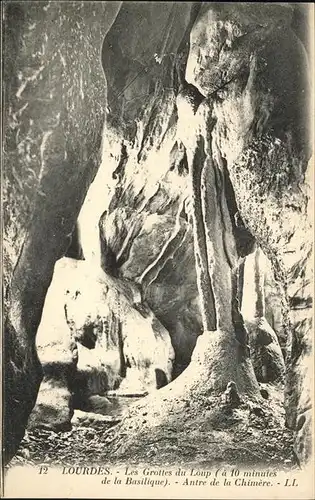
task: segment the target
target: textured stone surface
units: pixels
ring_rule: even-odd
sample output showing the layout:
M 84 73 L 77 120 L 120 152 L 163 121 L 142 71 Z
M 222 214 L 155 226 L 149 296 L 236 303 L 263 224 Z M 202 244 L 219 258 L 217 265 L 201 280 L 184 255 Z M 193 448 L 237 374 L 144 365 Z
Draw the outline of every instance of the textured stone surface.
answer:
M 5 338 L 6 395 L 5 406 L 5 454 L 8 459 L 13 454 L 22 435 L 31 409 L 35 401 L 40 379 L 40 368 L 34 352 L 34 341 L 47 289 L 51 279 L 55 261 L 66 251 L 79 210 L 98 163 L 106 99 L 105 79 L 99 60 L 103 38 L 115 17 L 119 4 L 115 2 L 90 4 L 74 2 L 65 3 L 45 2 L 37 3 L 9 2 L 5 5 L 4 20 L 5 91 L 4 96 L 4 167 L 5 271 L 6 297 L 5 314 L 9 318 Z
M 254 252 L 246 257 L 245 261 L 243 274 L 242 305 L 241 310 L 249 336 L 249 343 L 256 377 L 259 382 L 284 382 L 285 372 L 285 366 L 283 354 L 280 346 L 277 334 L 268 322 L 266 316 L 267 311 L 265 297 L 265 279 L 267 272 L 269 263 L 261 250 L 258 247 Z
M 87 396 L 95 394 L 105 395 L 107 391 L 112 390 L 124 393 L 145 393 L 168 383 L 171 378 L 174 353 L 167 330 L 162 325 L 153 314 L 149 307 L 141 303 L 139 291 L 132 283 L 106 275 L 102 270 L 96 277 L 87 263 L 78 261 L 75 271 L 69 281 L 68 289 L 69 293 L 66 299 L 66 315 L 68 324 L 71 328 L 73 339 L 80 344 L 78 356 L 78 375 L 83 383 L 87 384 L 85 391 Z
M 171 380 L 172 374 L 174 353 L 168 332 L 153 314 L 149 307 L 139 302 L 139 293 L 136 287 L 126 281 L 108 276 L 100 268 L 97 276 L 87 262 L 64 258 L 56 262 L 53 278 L 46 297 L 42 318 L 37 337 L 37 348 L 44 375 L 35 407 L 29 420 L 29 427 L 44 426 L 57 430 L 66 430 L 70 425 L 74 406 L 98 413 L 110 414 L 119 407 L 119 402 L 108 399 L 107 395 L 114 392 L 116 396 L 141 396 L 165 385 Z
M 191 44 L 187 63 L 186 76 L 187 81 L 198 87 L 201 93 L 205 96 L 213 93 L 224 87 L 247 71 L 250 59 L 254 52 L 270 41 L 279 28 L 287 28 L 291 23 L 292 9 L 289 5 L 263 4 L 256 6 L 250 3 L 236 4 L 227 4 L 214 3 L 210 6 L 206 3 L 201 8 L 190 37 Z
M 237 337 L 247 344 L 235 303 L 232 321 L 227 313 L 233 301 L 233 283 L 238 254 L 241 248 L 236 235 L 245 226 L 256 239 L 270 260 L 278 283 L 281 310 L 282 346 L 289 332 L 287 351 L 291 350 L 291 337 L 296 338 L 298 329 L 289 312 L 293 291 L 288 290 L 288 284 L 294 288 L 296 278 L 291 271 L 292 266 L 303 272 L 311 244 L 305 240 L 310 230 L 306 209 L 308 197 L 303 190 L 304 174 L 310 153 L 309 132 L 307 123 L 309 100 L 308 68 L 305 49 L 290 26 L 294 8 L 284 4 L 217 4 L 203 5 L 191 14 L 189 33 L 190 47 L 185 42 L 185 36 L 179 48 L 173 85 L 165 85 L 170 73 L 165 58 L 146 68 L 137 76 L 135 63 L 130 80 L 126 77 L 126 88 L 121 82 L 121 67 L 116 61 L 124 55 L 124 70 L 131 60 L 136 60 L 137 46 L 141 31 L 124 33 L 124 44 L 114 45 L 126 16 L 130 14 L 130 23 L 139 23 L 139 14 L 136 8 L 131 15 L 127 9 L 121 11 L 104 44 L 104 64 L 109 84 L 109 102 L 105 144 L 105 168 L 99 170 L 99 184 L 106 182 L 110 201 L 103 205 L 105 223 L 102 235 L 106 251 L 104 264 L 115 273 L 142 271 L 158 247 L 161 235 L 157 233 L 151 255 L 145 257 L 141 252 L 142 228 L 153 206 L 159 214 L 187 219 L 197 235 L 197 272 L 196 281 L 199 285 L 199 317 L 206 330 L 213 329 L 217 319 L 223 331 L 238 330 Z M 259 376 L 278 380 L 283 378 L 283 358 L 276 334 L 265 321 L 272 316 L 267 303 L 267 310 L 252 323 L 252 340 L 259 339 Z M 161 307 L 155 299 L 167 287 L 164 271 L 168 268 L 160 254 L 155 265 L 155 278 L 147 290 L 152 309 Z M 225 205 L 224 194 L 229 181 L 235 194 L 235 207 Z M 299 363 L 290 362 L 290 353 L 287 357 L 288 368 L 299 378 Z M 203 206 L 193 201 L 203 196 L 201 192 L 212 193 Z M 169 329 L 174 343 L 175 333 L 178 323 Z M 152 301 L 151 292 L 159 283 L 160 288 Z M 267 363 L 270 369 L 263 375 L 261 367 Z M 133 245 L 141 259 L 134 261 Z M 127 210 L 121 215 L 125 222 L 118 222 L 120 210 Z M 236 216 L 242 220 L 241 226 L 232 221 Z M 299 389 L 291 389 L 296 398 L 300 397 Z M 171 203 L 177 196 L 180 191 L 181 196 L 177 203 Z M 288 402 L 289 414 L 295 406 Z M 295 354 L 302 364 L 304 356 Z M 153 85 L 158 74 L 159 85 Z M 209 294 L 213 282 L 214 295 Z M 102 215 L 100 209 L 95 221 Z M 148 235 L 142 242 L 149 242 Z M 211 280 L 207 274 L 209 267 Z
M 41 383 L 35 406 L 29 418 L 27 428 L 31 430 L 38 428 L 44 428 L 52 430 L 56 432 L 63 431 L 67 431 L 71 429 L 71 421 L 73 414 L 73 407 L 72 396 L 67 386 L 67 380 L 63 377 L 62 370 L 62 364 L 60 364 L 61 368 L 59 377 L 53 377 L 49 374 L 44 377 Z
M 189 363 L 191 354 L 195 344 L 197 335 L 201 332 L 201 321 L 193 249 L 193 241 L 191 227 L 183 217 L 177 219 L 169 209 L 165 214 L 151 213 L 145 210 L 139 212 L 132 210 L 116 208 L 108 217 L 103 219 L 101 234 L 106 241 L 106 245 L 115 257 L 116 265 L 121 276 L 137 283 L 142 290 L 142 297 L 146 300 L 153 311 L 170 333 L 176 355 L 174 370 L 174 374 L 179 373 Z M 158 195 L 151 200 L 152 206 L 152 211 L 161 207 L 161 200 Z
M 204 325 L 212 326 L 216 319 L 224 325 L 223 330 L 229 330 L 227 311 L 233 294 L 227 279 L 236 263 L 235 243 L 232 234 L 235 228 L 229 223 L 224 200 L 218 201 L 218 194 L 224 185 L 223 179 L 226 171 L 234 190 L 237 209 L 245 225 L 257 240 L 272 263 L 285 302 L 282 314 L 284 328 L 295 338 L 297 334 L 295 320 L 289 312 L 293 292 L 287 287 L 295 285 L 296 279 L 290 268 L 294 265 L 303 272 L 310 245 L 306 240 L 310 228 L 306 210 L 308 197 L 303 190 L 304 175 L 310 154 L 309 133 L 307 122 L 309 102 L 308 68 L 304 46 L 290 27 L 293 13 L 291 6 L 282 4 L 261 5 L 257 7 L 252 4 L 203 4 L 190 31 L 190 52 L 183 50 L 177 69 L 178 86 L 173 85 L 174 93 L 156 90 L 152 95 L 152 105 L 144 102 L 139 106 L 137 115 L 132 101 L 123 93 L 116 101 L 111 91 L 115 86 L 113 82 L 109 91 L 110 107 L 107 134 L 108 151 L 107 164 L 115 179 L 107 178 L 112 200 L 108 206 L 109 215 L 118 205 L 142 212 L 156 191 L 156 184 L 162 178 L 171 178 L 168 168 L 169 164 L 182 188 L 186 216 L 192 224 L 191 189 L 196 189 L 196 181 L 210 194 L 215 174 L 216 194 L 208 199 L 217 199 L 217 203 L 203 207 L 193 206 L 199 215 L 203 213 L 206 230 L 205 246 L 197 251 L 200 270 L 199 281 L 204 295 L 209 287 L 206 267 L 202 268 L 202 260 L 210 261 L 211 279 L 214 284 L 215 309 L 210 315 L 205 311 L 213 299 L 209 296 L 201 307 Z M 281 372 L 269 373 L 272 378 L 283 378 L 283 361 L 276 335 L 267 324 L 261 329 L 263 315 L 256 325 L 256 338 L 262 338 L 263 358 L 267 357 L 271 366 L 276 358 Z M 200 178 L 194 177 L 192 187 L 190 176 L 193 172 L 194 162 L 205 165 Z M 129 97 L 135 97 L 143 84 L 140 78 L 128 88 Z M 115 82 L 115 64 L 109 64 L 105 54 L 105 69 L 111 81 Z M 108 40 L 113 41 L 120 27 L 114 24 Z M 128 59 L 133 46 L 132 34 L 128 34 Z M 137 129 L 128 125 L 136 117 Z M 161 64 L 162 75 L 166 68 Z M 160 169 L 153 168 L 158 162 Z M 289 355 L 287 360 L 290 371 Z M 146 103 L 146 112 L 142 107 Z
M 9 403 L 20 422 L 9 422 L 18 440 L 35 397 L 39 381 L 34 338 L 55 261 L 65 252 L 84 197 L 79 219 L 82 249 L 89 271 L 85 286 L 74 287 L 68 306 L 68 321 L 85 361 L 83 373 L 97 363 L 94 386 L 115 387 L 121 358 L 112 355 L 109 381 L 101 379 L 103 355 L 96 355 L 100 329 L 110 313 L 103 300 L 108 280 L 122 287 L 122 295 L 133 304 L 127 315 L 131 329 L 138 320 L 149 326 L 150 334 L 169 330 L 175 352 L 175 377 L 186 366 L 202 328 L 209 334 L 199 339 L 191 370 L 184 380 L 196 391 L 200 382 L 203 390 L 225 390 L 229 378 L 235 376 L 239 391 L 256 397 L 259 390 L 248 354 L 248 339 L 239 310 L 237 283 L 239 259 L 251 252 L 254 238 L 270 260 L 280 292 L 282 311 L 272 326 L 281 321 L 282 343 L 287 336 L 287 422 L 297 431 L 296 450 L 299 460 L 306 461 L 310 451 L 304 437 L 309 436 L 310 391 L 306 381 L 309 373 L 311 344 L 310 327 L 311 293 L 308 288 L 311 270 L 310 206 L 305 173 L 310 154 L 308 122 L 309 101 L 308 69 L 305 48 L 296 34 L 305 40 L 305 33 L 297 29 L 295 9 L 288 4 L 176 3 L 123 3 L 119 11 L 117 3 L 41 3 L 40 9 L 12 3 L 7 12 L 5 42 L 12 54 L 8 68 L 8 99 L 6 103 L 6 137 L 7 185 L 5 210 L 7 247 L 6 259 L 8 291 L 6 306 L 10 307 L 7 339 L 8 386 L 21 390 L 24 414 L 9 395 Z M 252 340 L 259 339 L 262 357 L 272 361 L 281 355 L 276 335 L 264 321 L 272 316 L 268 308 L 252 324 Z M 139 336 L 129 347 L 131 360 L 140 348 L 140 361 L 130 361 L 134 384 L 143 389 L 143 367 L 147 354 Z M 103 116 L 107 117 L 104 135 L 102 163 L 89 189 L 97 165 Z M 113 21 L 102 48 L 102 62 L 106 73 L 108 101 L 99 57 L 101 41 Z M 95 393 L 89 405 L 95 408 L 108 404 Z M 102 337 L 109 353 L 115 354 L 111 335 Z M 96 296 L 91 308 L 77 291 L 86 296 L 90 290 Z M 117 322 L 113 318 L 109 331 L 117 333 Z M 15 368 L 27 358 L 18 378 Z M 101 280 L 100 266 L 106 271 L 106 284 Z M 23 213 L 17 208 L 16 200 L 25 205 Z M 223 366 L 216 358 L 216 350 L 222 354 Z M 188 377 L 197 365 L 193 382 Z M 31 390 L 25 392 L 23 377 Z M 13 31 L 13 19 L 19 20 Z
M 308 128 L 308 110 L 309 96 L 308 67 L 304 47 L 287 24 L 287 7 L 276 6 L 277 11 L 283 12 L 282 21 L 272 16 L 265 27 L 269 33 L 263 44 L 248 43 L 250 52 L 246 71 L 241 73 L 215 97 L 214 109 L 217 120 L 213 135 L 213 143 L 218 154 L 225 159 L 235 194 L 239 210 L 245 224 L 256 238 L 271 261 L 278 281 L 286 295 L 286 307 L 283 320 L 290 331 L 289 347 L 293 338 L 291 362 L 288 358 L 288 371 L 296 382 L 294 386 L 288 377 L 289 391 L 296 401 L 309 399 L 310 384 L 302 373 L 306 373 L 309 365 L 309 346 L 311 342 L 309 325 L 310 297 L 304 286 L 298 287 L 298 274 L 310 276 L 307 265 L 311 258 L 311 222 L 309 196 L 305 174 L 310 154 L 310 136 Z M 217 80 L 209 74 L 203 91 L 211 92 Z M 296 415 L 295 405 L 290 397 L 287 403 L 288 414 Z M 293 290 L 297 292 L 295 303 L 299 302 L 299 314 L 294 313 L 297 306 L 292 302 Z M 201 23 L 200 28 L 212 36 L 209 24 Z M 302 431 L 310 443 L 311 429 Z M 297 430 L 296 421 L 290 417 L 290 425 Z M 275 19 L 280 22 L 277 30 L 272 28 Z M 300 454 L 301 461 L 305 461 L 308 453 Z M 194 74 L 197 82 L 199 73 L 197 69 Z M 304 342 L 299 342 L 301 329 Z M 250 12 L 253 6 L 243 5 Z M 298 408 L 303 409 L 303 404 L 297 403 Z M 299 299 L 299 294 L 308 298 Z
M 155 4 L 130 7 L 124 4 L 104 43 L 103 60 L 108 86 L 108 105 L 102 164 L 88 193 L 79 217 L 82 245 L 86 258 L 102 264 L 103 269 L 110 273 L 137 282 L 152 311 L 169 331 L 175 351 L 174 375 L 179 374 L 188 363 L 197 337 L 202 331 L 197 287 L 191 227 L 186 213 L 189 209 L 190 189 L 185 151 L 177 140 L 176 127 L 176 91 L 180 84 L 177 67 L 179 59 L 186 56 L 189 31 L 184 32 L 195 15 L 191 10 L 191 3 L 167 6 L 163 12 Z M 144 16 L 150 24 L 154 18 L 154 27 L 144 52 L 142 46 L 142 35 L 147 28 L 142 21 Z M 159 30 L 168 34 L 164 41 L 152 42 Z M 127 31 L 122 28 L 127 17 L 131 26 L 137 26 L 136 30 Z M 98 220 L 101 220 L 101 248 L 99 248 Z M 143 56 L 140 63 L 138 50 L 140 45 Z
M 28 421 L 28 428 L 42 426 L 56 430 L 65 430 L 69 428 L 73 412 L 72 395 L 73 384 L 71 382 L 75 376 L 78 359 L 78 350 L 76 342 L 72 337 L 70 329 L 66 321 L 64 307 L 67 282 L 67 268 L 64 261 L 67 259 L 61 259 L 55 264 L 52 281 L 47 292 L 40 324 L 37 332 L 36 341 L 37 353 L 42 366 L 43 376 L 35 406 Z M 72 262 L 68 259 L 68 264 Z

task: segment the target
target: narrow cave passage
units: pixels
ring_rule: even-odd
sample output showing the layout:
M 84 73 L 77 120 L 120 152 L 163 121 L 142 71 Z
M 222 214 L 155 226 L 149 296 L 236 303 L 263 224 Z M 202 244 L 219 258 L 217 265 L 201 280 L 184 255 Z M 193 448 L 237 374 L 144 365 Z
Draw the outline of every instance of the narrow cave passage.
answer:
M 5 453 L 9 473 L 17 465 L 52 464 L 133 463 L 212 468 L 219 464 L 242 468 L 297 470 L 310 461 L 312 437 L 311 357 L 312 345 L 312 143 L 309 121 L 311 91 L 310 50 L 306 42 L 308 7 L 295 4 L 205 3 L 159 2 L 44 2 L 39 9 L 36 2 L 7 4 L 4 25 L 5 66 L 4 251 L 5 303 Z

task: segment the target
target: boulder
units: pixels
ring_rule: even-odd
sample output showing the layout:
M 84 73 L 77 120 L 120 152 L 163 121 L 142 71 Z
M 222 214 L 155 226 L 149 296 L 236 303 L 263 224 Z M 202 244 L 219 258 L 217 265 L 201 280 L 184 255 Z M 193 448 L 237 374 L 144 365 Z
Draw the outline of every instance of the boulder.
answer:
M 285 374 L 285 365 L 283 355 L 276 334 L 267 321 L 266 318 L 262 317 L 253 322 L 245 322 L 247 328 L 250 333 L 250 339 L 249 343 L 251 351 L 251 360 L 252 358 L 255 374 L 258 382 L 284 382 Z
M 285 364 L 283 354 L 279 342 L 277 334 L 268 322 L 266 318 L 266 276 L 271 273 L 270 263 L 259 247 L 254 252 L 245 258 L 242 281 L 243 286 L 242 291 L 242 313 L 249 336 L 249 343 L 254 369 L 258 382 L 274 382 L 283 383 L 285 375 Z M 271 277 L 269 276 L 269 287 L 270 285 Z M 268 311 L 270 314 L 270 307 Z M 281 309 L 282 305 L 280 301 Z

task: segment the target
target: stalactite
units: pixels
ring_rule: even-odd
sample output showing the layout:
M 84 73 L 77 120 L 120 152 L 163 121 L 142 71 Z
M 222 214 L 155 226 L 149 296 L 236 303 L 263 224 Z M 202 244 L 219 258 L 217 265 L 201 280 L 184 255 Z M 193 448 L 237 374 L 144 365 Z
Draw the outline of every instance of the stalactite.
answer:
M 205 229 L 203 220 L 203 216 L 201 192 L 201 177 L 205 162 L 204 139 L 200 136 L 197 140 L 196 148 L 193 157 L 192 164 L 190 165 L 192 189 L 192 213 L 195 257 L 196 259 L 196 267 L 201 306 L 203 321 L 203 326 L 205 331 L 215 331 L 217 326 L 215 306 L 215 302 L 209 270 Z

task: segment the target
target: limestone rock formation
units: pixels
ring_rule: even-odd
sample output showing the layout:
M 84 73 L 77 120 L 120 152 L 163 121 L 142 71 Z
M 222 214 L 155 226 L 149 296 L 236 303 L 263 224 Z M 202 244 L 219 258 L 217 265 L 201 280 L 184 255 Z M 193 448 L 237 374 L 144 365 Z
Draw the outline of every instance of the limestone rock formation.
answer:
M 6 371 L 5 388 L 5 429 L 4 444 L 6 460 L 11 457 L 23 435 L 26 423 L 36 398 L 42 372 L 35 351 L 35 338 L 47 290 L 52 276 L 54 263 L 66 251 L 77 216 L 89 185 L 98 167 L 103 123 L 106 105 L 106 84 L 102 68 L 99 62 L 102 42 L 119 9 L 119 2 L 92 4 L 72 2 L 67 4 L 46 1 L 39 3 L 7 2 L 4 12 L 4 55 L 6 62 L 4 70 L 4 175 L 5 179 L 4 202 L 4 254 L 6 295 L 5 308 L 4 362 Z
M 300 327 L 294 316 L 291 297 L 296 279 L 292 266 L 306 273 L 304 268 L 310 256 L 310 218 L 306 212 L 309 195 L 304 192 L 305 173 L 310 154 L 310 136 L 308 126 L 309 89 L 307 60 L 304 46 L 291 28 L 293 9 L 290 5 L 218 4 L 203 4 L 191 17 L 189 44 L 184 37 L 179 47 L 173 87 L 165 89 L 165 81 L 169 75 L 165 61 L 159 59 L 159 86 L 152 86 L 152 95 L 144 90 L 145 99 L 136 107 L 137 98 L 150 80 L 149 70 L 129 81 L 128 87 L 115 94 L 120 74 L 114 55 L 122 21 L 127 12 L 122 9 L 104 44 L 104 67 L 110 83 L 105 155 L 108 172 L 106 179 L 111 199 L 106 208 L 108 218 L 117 206 L 139 211 L 148 206 L 164 178 L 181 186 L 183 209 L 178 205 L 172 215 L 187 218 L 194 231 L 200 306 L 204 331 L 220 328 L 221 351 L 231 348 L 223 333 L 235 331 L 245 353 L 248 340 L 235 304 L 231 318 L 227 313 L 234 300 L 238 247 L 229 203 L 224 199 L 225 187 L 230 182 L 233 188 L 237 210 L 243 222 L 270 260 L 284 299 L 282 316 L 285 329 L 289 332 L 288 346 L 297 335 Z M 261 346 L 259 365 L 269 365 L 270 370 L 261 374 L 261 378 L 283 379 L 283 356 L 275 334 L 261 316 L 256 325 L 248 325 Z M 134 35 L 130 29 L 124 51 L 126 62 L 136 58 L 138 33 Z M 194 359 L 211 365 L 211 354 L 207 357 L 198 350 Z M 295 362 L 287 356 L 287 366 L 289 373 Z M 136 8 L 129 20 L 133 23 L 138 14 Z M 300 315 L 308 314 L 306 303 Z M 118 261 L 116 271 L 121 272 Z M 257 390 L 253 382 L 252 391 Z M 276 359 L 277 371 L 273 366 Z M 218 373 L 223 374 L 222 366 Z
M 284 382 L 285 372 L 285 366 L 284 359 L 277 335 L 268 322 L 266 318 L 265 287 L 265 280 L 267 260 L 259 248 L 255 252 L 247 256 L 245 260 L 243 281 L 242 300 L 242 313 L 249 335 L 249 343 L 256 377 L 259 382 Z
M 149 392 L 166 384 L 171 380 L 174 354 L 169 335 L 167 331 L 154 315 L 148 306 L 140 301 L 138 289 L 131 283 L 105 274 L 100 270 L 100 275 L 95 276 L 86 263 L 78 260 L 76 268 L 67 286 L 69 291 L 65 306 L 67 321 L 72 333 L 73 339 L 81 345 L 78 358 L 78 377 L 86 383 L 87 395 L 100 394 L 115 390 L 124 394 L 141 394 Z M 95 370 L 96 379 L 89 372 Z
M 296 27 L 294 6 L 281 3 L 171 3 L 167 4 L 115 2 L 43 2 L 26 7 L 20 2 L 6 6 L 4 43 L 11 55 L 6 70 L 5 128 L 6 196 L 4 211 L 6 219 L 6 304 L 7 330 L 5 350 L 6 375 L 6 455 L 12 456 L 21 437 L 40 384 L 40 368 L 35 349 L 35 337 L 56 260 L 66 253 L 77 218 L 83 261 L 71 262 L 66 291 L 66 319 L 59 311 L 51 331 L 59 338 L 58 363 L 42 358 L 45 377 L 34 414 L 46 405 L 52 385 L 65 411 L 56 420 L 61 426 L 71 418 L 70 370 L 75 370 L 77 386 L 87 398 L 86 411 L 111 405 L 102 398 L 108 390 L 129 391 L 128 382 L 142 392 L 178 378 L 163 391 L 164 420 L 175 396 L 197 394 L 220 396 L 232 380 L 241 399 L 260 399 L 259 381 L 282 381 L 285 367 L 287 424 L 296 430 L 295 448 L 299 461 L 306 461 L 310 454 L 310 388 L 307 381 L 311 363 L 311 291 L 312 253 L 310 203 L 311 174 L 306 170 L 311 153 L 309 124 L 309 72 L 304 35 Z M 243 318 L 240 307 L 239 259 L 251 262 L 254 240 L 269 260 L 279 289 L 281 313 L 271 314 L 269 306 Z M 248 282 L 262 290 L 261 274 Z M 38 354 L 50 357 L 49 340 Z M 136 329 L 138 324 L 152 342 L 148 344 Z M 60 355 L 61 377 L 55 377 Z M 174 373 L 170 362 L 175 352 Z M 101 136 L 105 119 L 102 149 Z
M 175 351 L 175 362 L 173 375 L 179 374 L 189 363 L 196 340 L 202 329 L 197 287 L 192 234 L 191 227 L 184 217 L 178 217 L 171 207 L 177 201 L 165 192 L 163 201 L 163 190 L 158 188 L 156 193 L 152 197 L 147 208 L 141 211 L 117 208 L 107 216 L 101 217 L 101 236 L 103 247 L 107 247 L 107 262 L 111 262 L 109 255 L 114 256 L 115 263 L 112 267 L 121 277 L 137 283 L 142 292 L 142 298 L 146 300 L 151 309 L 169 331 Z M 163 204 L 166 206 L 164 214 Z M 134 199 L 130 198 L 130 204 Z
M 171 380 L 174 354 L 168 332 L 153 314 L 149 307 L 139 301 L 139 292 L 132 284 L 110 276 L 101 271 L 96 275 L 87 262 L 64 258 L 56 262 L 53 278 L 47 294 L 42 317 L 37 336 L 37 350 L 44 374 L 36 404 L 28 423 L 29 428 L 40 427 L 48 427 L 57 430 L 67 430 L 71 424 L 73 409 L 77 407 L 98 413 L 111 413 L 112 402 L 107 396 L 113 393 L 117 396 L 141 396 L 165 385 Z
M 64 310 L 66 278 L 67 271 L 62 259 L 55 264 L 53 279 L 46 295 L 41 321 L 37 331 L 36 342 L 37 351 L 43 372 L 43 376 L 35 406 L 28 421 L 28 429 L 39 426 L 51 428 L 55 430 L 68 430 L 73 413 L 71 382 L 75 376 L 78 359 L 78 347 L 67 324 Z
M 290 327 L 293 343 L 287 372 L 301 382 L 301 391 L 294 389 L 289 381 L 291 394 L 296 394 L 298 411 L 293 410 L 292 399 L 288 401 L 289 414 L 303 413 L 310 406 L 303 401 L 310 401 L 310 384 L 302 374 L 301 366 L 308 367 L 310 334 L 309 320 L 310 294 L 306 292 L 305 286 L 299 287 L 299 276 L 310 275 L 307 268 L 311 260 L 312 235 L 308 186 L 309 178 L 306 173 L 310 152 L 310 135 L 308 115 L 309 91 L 308 66 L 305 49 L 290 27 L 292 12 L 291 6 L 276 4 L 254 10 L 254 4 L 242 4 L 241 10 L 230 4 L 221 7 L 217 4 L 209 7 L 205 5 L 191 33 L 191 51 L 187 66 L 187 79 L 205 95 L 214 95 L 214 110 L 216 121 L 212 136 L 214 155 L 226 162 L 239 210 L 244 222 L 272 262 L 277 281 L 282 285 L 286 296 L 288 309 L 285 313 L 285 320 Z M 300 430 L 309 425 L 309 419 L 302 419 L 301 428 L 291 419 L 290 424 L 300 433 L 308 434 L 310 443 L 311 428 Z M 298 355 L 296 347 L 302 331 L 304 339 L 309 339 Z M 207 40 L 206 48 L 197 53 L 201 37 Z M 307 453 L 297 453 L 302 460 L 306 460 Z M 226 68 L 233 58 L 233 66 Z M 299 302 L 299 316 L 295 311 Z M 221 38 L 220 46 L 215 42 Z

